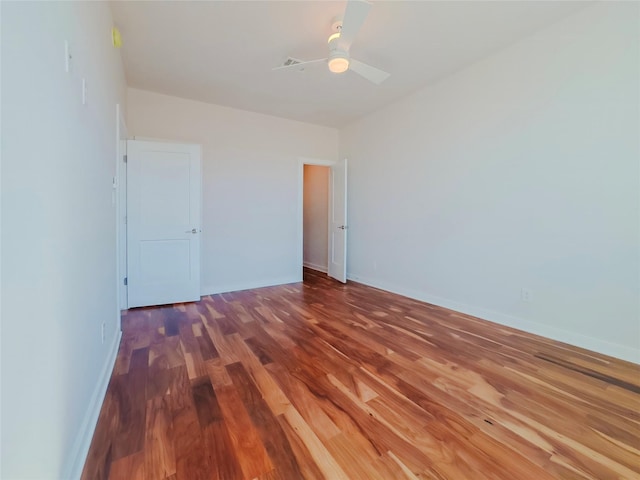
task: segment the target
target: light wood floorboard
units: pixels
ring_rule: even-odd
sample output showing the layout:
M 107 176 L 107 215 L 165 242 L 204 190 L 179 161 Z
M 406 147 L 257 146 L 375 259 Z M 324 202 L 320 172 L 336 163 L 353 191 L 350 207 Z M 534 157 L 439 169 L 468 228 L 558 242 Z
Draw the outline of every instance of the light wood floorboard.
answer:
M 635 365 L 355 283 L 341 285 L 309 269 L 302 283 L 204 297 L 201 302 L 130 310 L 123 317 L 122 342 L 83 473 L 83 480 L 130 479 L 165 480 L 234 479 L 451 479 L 455 480 L 640 479 L 640 367 Z

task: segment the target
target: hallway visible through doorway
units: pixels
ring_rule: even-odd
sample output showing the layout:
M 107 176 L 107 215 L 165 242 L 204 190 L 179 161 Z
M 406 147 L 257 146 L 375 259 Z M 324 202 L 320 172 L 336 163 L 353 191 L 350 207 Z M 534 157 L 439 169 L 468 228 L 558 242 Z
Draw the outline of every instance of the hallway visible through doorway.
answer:
M 328 245 L 329 237 L 328 233 L 329 193 L 329 183 L 330 167 L 325 166 L 304 164 L 303 202 L 303 266 L 326 273 L 328 269 Z

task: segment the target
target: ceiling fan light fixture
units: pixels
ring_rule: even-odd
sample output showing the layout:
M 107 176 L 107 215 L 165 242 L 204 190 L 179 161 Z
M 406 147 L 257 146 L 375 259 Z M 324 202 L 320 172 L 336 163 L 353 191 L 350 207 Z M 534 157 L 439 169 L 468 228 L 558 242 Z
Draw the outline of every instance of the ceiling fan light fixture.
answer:
M 328 64 L 329 70 L 333 73 L 342 73 L 346 72 L 349 68 L 349 61 L 348 57 L 340 55 L 336 55 L 338 56 L 333 56 L 329 59 Z
M 331 35 L 330 36 L 328 39 L 328 44 L 331 44 L 332 41 L 338 39 L 340 36 L 340 32 L 336 32 Z
M 290 58 L 282 65 L 272 69 L 275 70 L 296 68 L 294 69 L 301 70 L 308 64 L 323 62 L 327 65 L 330 72 L 340 74 L 349 70 L 373 84 L 379 85 L 388 78 L 390 74 L 372 66 L 351 58 L 349 52 L 353 41 L 361 27 L 371 7 L 371 3 L 367 0 L 346 0 L 347 4 L 343 16 L 334 18 L 331 28 L 332 33 L 328 38 L 328 56 L 314 60 L 300 61 Z M 342 23 L 346 18 L 346 24 Z

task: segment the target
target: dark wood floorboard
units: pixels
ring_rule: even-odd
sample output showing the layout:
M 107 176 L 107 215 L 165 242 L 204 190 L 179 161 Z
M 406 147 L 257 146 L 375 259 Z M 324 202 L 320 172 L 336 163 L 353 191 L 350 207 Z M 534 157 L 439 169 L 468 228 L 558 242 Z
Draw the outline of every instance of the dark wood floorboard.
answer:
M 343 285 L 308 269 L 303 283 L 209 296 L 196 303 L 128 310 L 123 316 L 123 338 L 84 470 L 82 480 L 173 480 L 416 479 L 453 480 L 640 479 L 640 370 L 639 366 L 355 283 Z

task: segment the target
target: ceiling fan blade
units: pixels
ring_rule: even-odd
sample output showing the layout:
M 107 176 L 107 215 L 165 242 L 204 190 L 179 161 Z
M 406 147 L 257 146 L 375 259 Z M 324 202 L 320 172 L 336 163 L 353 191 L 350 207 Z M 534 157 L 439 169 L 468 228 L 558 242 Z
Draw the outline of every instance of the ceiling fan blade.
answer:
M 378 85 L 387 79 L 390 75 L 390 74 L 374 67 L 356 60 L 352 58 L 350 61 L 349 69 L 360 75 L 366 79 Z
M 284 69 L 292 69 L 298 67 L 303 67 L 310 64 L 321 62 L 326 62 L 328 58 L 317 59 L 309 61 L 301 61 L 291 58 L 289 58 L 284 64 L 276 67 L 272 68 L 272 71 Z
M 338 47 L 343 50 L 348 52 L 353 41 L 365 20 L 372 5 L 367 0 L 348 0 L 343 19 L 343 23 L 338 40 Z

